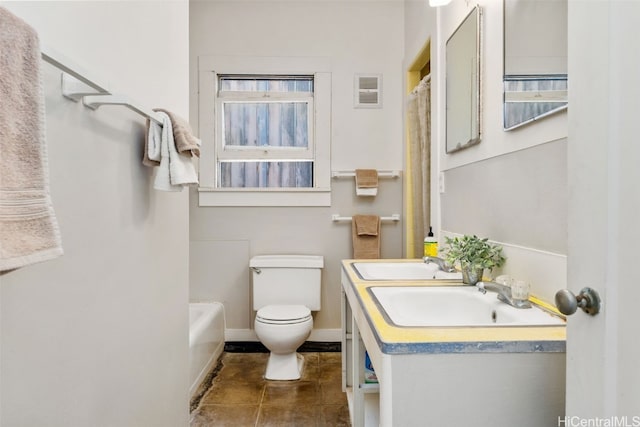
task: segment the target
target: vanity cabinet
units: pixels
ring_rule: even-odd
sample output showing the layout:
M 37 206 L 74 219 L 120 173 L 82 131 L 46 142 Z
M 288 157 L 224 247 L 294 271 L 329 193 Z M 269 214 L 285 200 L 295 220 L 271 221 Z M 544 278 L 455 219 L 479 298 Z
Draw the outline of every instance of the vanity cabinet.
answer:
M 347 395 L 352 426 L 379 426 L 379 383 L 365 383 L 365 353 L 366 349 L 361 339 L 359 330 L 352 313 L 344 288 L 341 293 L 342 341 L 342 386 Z
M 530 342 L 525 328 L 499 328 L 505 331 L 466 328 L 467 342 L 437 342 L 436 338 L 454 329 L 401 328 L 388 323 L 370 297 L 367 288 L 376 284 L 361 279 L 351 271 L 349 262 L 344 260 L 342 272 L 342 362 L 343 388 L 347 392 L 352 426 L 413 427 L 450 425 L 455 426 L 467 425 L 493 427 L 509 426 L 534 427 L 557 424 L 559 417 L 564 417 L 565 365 L 564 342 L 538 341 Z M 364 380 L 364 351 L 367 351 L 375 369 L 379 384 L 367 384 Z M 376 285 L 393 286 L 389 281 Z

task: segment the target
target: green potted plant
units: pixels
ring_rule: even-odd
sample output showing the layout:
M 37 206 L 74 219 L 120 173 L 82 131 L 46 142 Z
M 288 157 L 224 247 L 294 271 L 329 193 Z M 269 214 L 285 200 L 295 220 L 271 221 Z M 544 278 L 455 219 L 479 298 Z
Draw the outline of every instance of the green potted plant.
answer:
M 480 238 L 476 236 L 465 235 L 461 237 L 445 237 L 445 246 L 442 252 L 445 259 L 449 264 L 454 266 L 459 264 L 463 277 L 463 282 L 468 284 L 475 285 L 478 281 L 482 280 L 484 269 L 490 269 L 500 267 L 505 263 L 505 258 L 502 253 L 502 247 L 488 242 L 488 238 Z

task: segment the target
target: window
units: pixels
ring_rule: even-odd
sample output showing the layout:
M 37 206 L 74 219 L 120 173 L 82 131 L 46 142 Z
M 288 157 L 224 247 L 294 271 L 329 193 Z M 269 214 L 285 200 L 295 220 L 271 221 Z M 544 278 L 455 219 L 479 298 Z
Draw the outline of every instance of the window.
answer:
M 317 59 L 293 58 L 258 58 L 200 57 L 200 81 L 199 124 L 202 152 L 200 163 L 200 205 L 218 206 L 330 206 L 329 166 L 330 132 L 330 75 Z
M 217 167 L 217 186 L 224 188 L 275 188 L 292 187 L 313 188 L 313 165 L 314 161 L 313 138 L 313 76 L 235 76 L 219 75 L 216 107 L 217 135 L 216 155 Z

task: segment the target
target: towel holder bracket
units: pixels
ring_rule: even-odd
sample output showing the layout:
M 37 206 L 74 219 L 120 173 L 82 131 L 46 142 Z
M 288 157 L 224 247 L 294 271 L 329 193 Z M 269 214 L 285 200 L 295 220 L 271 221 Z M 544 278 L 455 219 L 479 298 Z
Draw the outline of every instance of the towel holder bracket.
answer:
M 86 96 L 95 95 L 104 95 L 111 94 L 108 92 L 97 92 L 85 83 L 72 76 L 62 72 L 61 77 L 61 90 L 64 97 L 73 101 L 78 102 Z
M 117 95 L 105 94 L 103 95 L 87 95 L 82 98 L 83 104 L 87 107 L 93 110 L 97 109 L 103 105 L 116 105 L 127 106 L 128 103 L 126 98 Z
M 82 97 L 83 104 L 90 109 L 95 110 L 103 105 L 117 105 L 124 106 L 137 113 L 147 117 L 161 124 L 163 123 L 163 120 L 153 111 L 139 107 L 132 103 L 132 101 L 126 97 L 121 95 L 114 95 L 90 95 Z
M 63 96 L 76 102 L 82 99 L 85 106 L 94 110 L 103 105 L 107 104 L 124 106 L 135 112 L 152 120 L 162 125 L 163 121 L 154 111 L 137 105 L 134 101 L 124 96 L 114 95 L 106 83 L 97 83 L 97 78 L 77 64 L 70 60 L 62 54 L 47 46 L 41 46 L 41 55 L 42 59 L 59 69 L 63 72 L 61 85 Z M 90 87 L 94 91 L 89 91 Z

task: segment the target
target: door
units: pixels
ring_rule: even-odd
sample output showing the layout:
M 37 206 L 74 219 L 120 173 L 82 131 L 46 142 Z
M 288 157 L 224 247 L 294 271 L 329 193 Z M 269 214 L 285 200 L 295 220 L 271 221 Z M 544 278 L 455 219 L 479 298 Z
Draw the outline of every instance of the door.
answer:
M 596 289 L 602 298 L 603 308 L 599 315 L 590 316 L 579 310 L 567 320 L 567 419 L 559 421 L 558 426 L 600 425 L 640 426 L 640 311 L 636 303 L 640 286 L 640 12 L 640 2 L 625 0 L 569 0 L 568 26 L 569 84 L 568 177 L 569 181 L 568 224 L 568 287 L 575 293 L 586 286 Z

